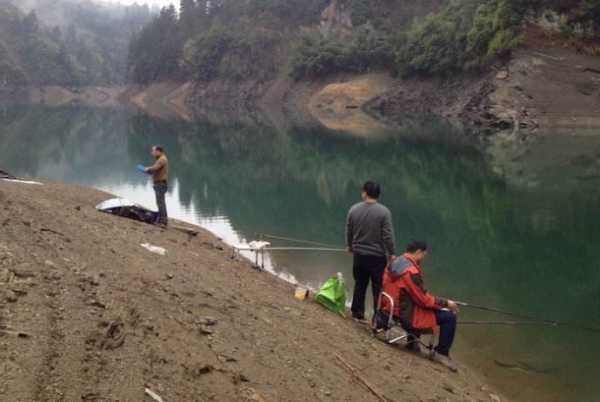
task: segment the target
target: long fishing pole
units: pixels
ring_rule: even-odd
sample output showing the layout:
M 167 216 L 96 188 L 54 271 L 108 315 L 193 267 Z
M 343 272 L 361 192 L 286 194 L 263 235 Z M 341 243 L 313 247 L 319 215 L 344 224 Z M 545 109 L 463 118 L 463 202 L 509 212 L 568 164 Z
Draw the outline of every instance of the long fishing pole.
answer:
M 264 250 L 267 251 L 312 251 L 335 252 L 345 252 L 346 250 L 345 249 L 337 248 L 312 247 L 265 247 Z
M 515 321 L 511 320 L 497 321 L 460 321 L 461 324 L 468 325 L 505 325 L 509 326 L 528 325 L 541 325 L 557 327 L 560 326 L 568 326 L 592 332 L 600 333 L 600 328 L 585 326 L 575 323 L 558 321 L 543 319 L 529 315 L 507 311 L 491 307 L 473 304 L 461 301 L 455 301 L 456 304 L 463 307 L 486 311 L 519 318 L 526 321 Z M 259 234 L 261 237 L 316 246 L 321 247 L 265 247 L 264 250 L 269 251 L 313 251 L 336 252 L 344 252 L 345 249 L 328 244 L 308 240 L 292 238 L 267 234 Z
M 318 246 L 326 247 L 330 248 L 334 248 L 339 247 L 334 245 L 333 245 L 314 241 L 287 237 L 259 233 L 258 235 L 261 237 L 279 240 L 282 240 L 290 242 L 300 243 Z
M 470 322 L 466 321 L 461 323 L 465 324 L 472 323 L 475 325 L 525 325 L 535 325 L 544 325 L 556 327 L 563 326 L 567 326 L 591 332 L 600 333 L 600 328 L 592 327 L 570 322 L 564 322 L 560 321 L 543 319 L 520 313 L 515 313 L 491 307 L 483 306 L 460 301 L 455 301 L 457 305 L 464 307 L 511 316 L 523 319 L 528 321 L 480 321 L 479 324 L 475 324 L 475 321 Z
M 529 325 L 533 326 L 538 325 L 547 326 L 551 326 L 555 327 L 559 325 L 559 323 L 552 322 L 534 321 L 518 321 L 503 320 L 499 321 L 457 321 L 461 325 L 497 325 L 512 326 Z
M 542 322 L 551 323 L 555 323 L 555 321 L 542 319 L 528 315 L 520 313 L 516 313 L 503 310 L 491 307 L 477 305 L 461 301 L 455 301 L 456 304 L 462 307 L 470 308 L 485 311 L 492 312 L 505 315 L 516 317 L 527 320 Z

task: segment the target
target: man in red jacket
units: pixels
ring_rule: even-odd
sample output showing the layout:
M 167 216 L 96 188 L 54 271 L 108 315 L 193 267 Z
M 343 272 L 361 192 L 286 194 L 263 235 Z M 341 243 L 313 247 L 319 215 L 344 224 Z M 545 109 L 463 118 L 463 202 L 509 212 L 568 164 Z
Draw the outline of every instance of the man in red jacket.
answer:
M 432 360 L 436 361 L 456 372 L 456 367 L 448 355 L 454 339 L 456 327 L 456 315 L 459 306 L 453 301 L 434 296 L 425 290 L 421 265 L 427 254 L 427 244 L 423 241 L 412 241 L 408 245 L 404 254 L 393 261 L 384 272 L 383 283 L 383 291 L 390 295 L 394 301 L 394 311 L 391 312 L 409 334 L 409 348 L 418 350 L 418 336 L 427 333 L 433 333 L 438 325 L 440 329 L 439 341 L 432 355 Z M 383 297 L 381 309 L 385 315 L 390 313 L 390 307 L 387 299 Z

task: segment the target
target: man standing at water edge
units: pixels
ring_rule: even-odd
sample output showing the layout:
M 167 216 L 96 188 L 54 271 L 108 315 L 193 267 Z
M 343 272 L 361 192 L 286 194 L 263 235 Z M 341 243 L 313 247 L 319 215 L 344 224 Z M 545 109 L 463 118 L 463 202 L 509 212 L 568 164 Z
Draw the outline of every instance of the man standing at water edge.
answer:
M 374 308 L 376 309 L 377 301 L 381 290 L 383 273 L 388 261 L 388 257 L 393 258 L 395 254 L 395 245 L 391 212 L 384 206 L 378 202 L 381 191 L 379 183 L 368 181 L 362 187 L 362 202 L 355 204 L 348 213 L 346 225 L 346 243 L 348 252 L 353 253 L 353 273 L 355 284 L 351 309 L 353 318 L 357 320 L 365 320 L 365 300 L 367 288 L 371 280 Z
M 144 169 L 145 172 L 152 175 L 154 189 L 156 197 L 156 201 L 159 212 L 158 224 L 167 226 L 168 221 L 165 197 L 168 187 L 168 160 L 164 151 L 163 147 L 159 145 L 154 145 L 151 152 L 156 161 L 152 166 Z

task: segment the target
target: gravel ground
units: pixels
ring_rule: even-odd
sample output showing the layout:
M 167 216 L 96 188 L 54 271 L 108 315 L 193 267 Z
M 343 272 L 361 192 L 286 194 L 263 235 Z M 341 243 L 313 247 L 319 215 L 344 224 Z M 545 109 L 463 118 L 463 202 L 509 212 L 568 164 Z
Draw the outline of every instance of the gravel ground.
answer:
M 417 355 L 384 344 L 371 336 L 368 328 L 330 313 L 311 301 L 294 300 L 292 286 L 268 274 L 253 270 L 247 261 L 233 261 L 228 247 L 203 229 L 195 238 L 172 228 L 167 230 L 98 212 L 93 207 L 110 195 L 86 188 L 49 183 L 39 186 L 0 181 L 0 401 L 152 401 L 144 389 L 150 389 L 166 401 L 381 401 L 358 378 L 362 378 L 388 401 L 493 401 L 495 397 L 478 375 L 463 365 L 457 375 Z M 144 242 L 167 249 L 165 257 L 153 253 L 140 246 Z M 357 377 L 341 363 L 339 356 L 355 368 Z

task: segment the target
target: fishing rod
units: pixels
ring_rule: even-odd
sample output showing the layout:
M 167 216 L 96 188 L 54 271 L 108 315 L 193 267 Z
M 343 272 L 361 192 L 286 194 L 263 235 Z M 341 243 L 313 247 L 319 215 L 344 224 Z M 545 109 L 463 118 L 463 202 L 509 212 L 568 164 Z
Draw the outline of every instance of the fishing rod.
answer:
M 515 317 L 527 320 L 549 323 L 550 324 L 556 321 L 547 320 L 520 313 L 516 313 L 503 310 L 491 307 L 473 304 L 461 301 L 454 301 L 459 306 L 469 308 L 501 314 Z
M 469 321 L 461 322 L 462 324 L 473 325 L 543 325 L 557 327 L 567 327 L 575 328 L 591 332 L 600 333 L 600 328 L 592 327 L 570 322 L 543 319 L 520 313 L 515 313 L 491 307 L 483 306 L 460 301 L 454 301 L 458 306 L 496 313 L 519 318 L 527 321 Z
M 458 306 L 506 315 L 521 319 L 521 321 L 510 320 L 498 321 L 461 321 L 460 324 L 471 325 L 504 325 L 508 326 L 529 325 L 539 325 L 556 327 L 563 326 L 567 326 L 591 332 L 600 333 L 600 328 L 586 326 L 570 322 L 563 322 L 538 318 L 530 315 L 502 310 L 497 308 L 473 304 L 462 301 L 454 301 Z M 258 233 L 261 238 L 266 238 L 317 246 L 319 247 L 264 247 L 261 251 L 312 251 L 335 252 L 345 252 L 346 249 L 337 247 L 333 245 L 308 240 Z M 257 252 L 257 260 L 258 258 L 258 250 Z
M 345 249 L 337 248 L 312 247 L 265 247 L 264 250 L 267 251 L 313 251 L 336 252 L 343 252 L 347 251 Z
M 329 244 L 313 241 L 286 237 L 267 234 L 263 234 L 259 233 L 257 234 L 261 237 L 278 240 L 282 240 L 290 242 L 306 244 L 324 247 L 331 248 L 335 248 L 336 246 Z
M 555 322 L 531 321 L 518 321 L 502 320 L 500 321 L 458 321 L 459 324 L 464 325 L 499 325 L 512 326 L 529 325 L 533 326 L 538 325 L 547 326 L 551 326 L 555 327 L 560 324 Z

